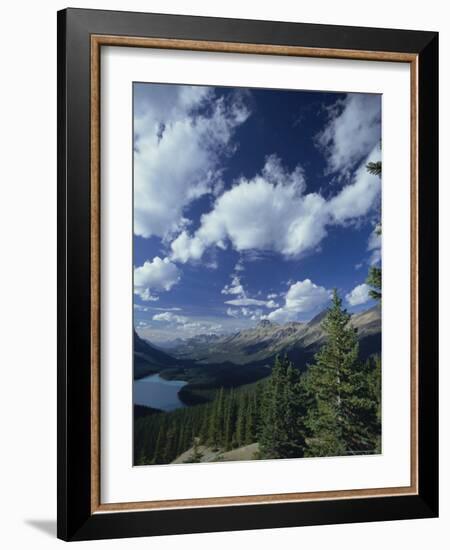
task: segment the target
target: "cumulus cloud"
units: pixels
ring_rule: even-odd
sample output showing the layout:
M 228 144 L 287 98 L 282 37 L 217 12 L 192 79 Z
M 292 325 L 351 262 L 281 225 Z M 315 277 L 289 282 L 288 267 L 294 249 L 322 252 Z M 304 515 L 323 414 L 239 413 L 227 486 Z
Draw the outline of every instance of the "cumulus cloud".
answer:
M 375 162 L 381 159 L 381 153 L 377 145 L 365 159 L 361 166 L 357 169 L 352 183 L 346 186 L 335 196 L 328 201 L 328 208 L 333 221 L 337 224 L 345 223 L 349 220 L 359 218 L 367 214 L 371 209 L 374 204 L 376 204 L 381 192 L 381 185 L 379 176 L 371 174 L 367 171 L 366 166 L 367 162 Z
M 352 168 L 362 160 L 373 148 L 379 144 L 381 137 L 381 96 L 376 94 L 358 94 L 348 94 L 344 100 L 340 100 L 332 107 L 330 120 L 325 128 L 317 135 L 317 143 L 324 152 L 327 159 L 329 173 L 338 172 L 348 175 Z
M 352 181 L 333 197 L 328 200 L 318 193 L 305 193 L 305 181 L 303 171 L 299 166 L 290 172 L 283 168 L 279 160 L 273 156 L 268 157 L 262 172 L 251 179 L 242 178 L 230 189 L 222 194 L 216 201 L 212 210 L 202 216 L 200 226 L 193 236 L 187 230 L 183 230 L 171 244 L 172 253 L 170 258 L 183 264 L 191 260 L 199 260 L 207 248 L 213 246 L 225 248 L 229 242 L 236 251 L 244 253 L 250 251 L 266 251 L 277 252 L 288 258 L 298 258 L 303 254 L 318 247 L 326 235 L 328 226 L 345 224 L 367 215 L 378 199 L 381 187 L 379 177 L 369 174 L 365 168 L 365 162 L 377 160 L 380 154 L 378 148 L 374 148 L 357 171 Z
M 369 292 L 370 288 L 367 284 L 363 283 L 363 284 L 358 285 L 349 293 L 345 295 L 346 300 L 350 306 L 355 306 L 363 304 L 370 300 Z
M 299 320 L 316 313 L 327 305 L 331 297 L 331 292 L 324 287 L 316 285 L 309 279 L 292 283 L 285 296 L 285 305 L 268 314 L 265 318 L 276 322 L 282 323 Z
M 145 261 L 143 265 L 134 269 L 134 293 L 140 297 L 143 301 L 155 301 L 159 298 L 153 293 L 158 292 L 169 291 L 180 279 L 180 272 L 176 265 L 167 258 L 162 259 L 157 256 L 151 261 Z
M 134 233 L 145 238 L 155 235 L 165 239 L 186 226 L 189 222 L 183 215 L 184 209 L 195 199 L 207 193 L 217 193 L 221 184 L 221 174 L 220 157 L 232 148 L 232 138 L 237 127 L 245 121 L 250 113 L 239 93 L 226 99 L 216 94 L 212 88 L 189 86 L 147 85 L 135 85 L 134 140 Z M 191 252 L 195 257 L 195 247 Z
M 168 322 L 174 322 L 180 324 L 184 324 L 190 321 L 189 320 L 186 316 L 175 314 L 169 311 L 165 311 L 164 313 L 161 313 L 153 315 L 153 320 L 157 321 Z
M 171 257 L 175 260 L 181 263 L 185 263 L 191 260 L 199 260 L 202 256 L 205 250 L 205 244 L 201 239 L 195 236 L 191 238 L 186 231 L 182 231 L 178 236 L 171 244 L 172 253 Z
M 225 286 L 221 291 L 222 294 L 229 295 L 244 295 L 245 293 L 244 289 L 238 276 L 233 275 L 232 277 L 232 281 L 230 285 L 225 285 Z
M 241 178 L 235 186 L 221 195 L 216 201 L 212 211 L 202 216 L 200 227 L 194 236 L 190 236 L 187 231 L 183 231 L 171 245 L 173 259 L 182 262 L 200 258 L 206 248 L 213 245 L 224 248 L 229 240 L 237 251 L 260 250 L 276 250 L 288 255 L 296 255 L 303 250 L 317 245 L 324 236 L 324 225 L 316 222 L 325 202 L 320 195 L 313 193 L 303 196 L 304 186 L 303 171 L 298 167 L 292 172 L 285 171 L 277 158 L 269 156 L 261 174 L 250 180 Z

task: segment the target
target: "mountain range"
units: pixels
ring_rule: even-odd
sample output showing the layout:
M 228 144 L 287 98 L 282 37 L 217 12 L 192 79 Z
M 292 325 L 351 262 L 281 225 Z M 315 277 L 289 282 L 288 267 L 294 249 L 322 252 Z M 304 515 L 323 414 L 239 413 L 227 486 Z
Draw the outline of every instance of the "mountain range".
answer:
M 159 372 L 162 377 L 169 379 L 180 379 L 189 382 L 182 390 L 187 396 L 190 390 L 205 390 L 223 386 L 228 387 L 249 383 L 268 375 L 275 356 L 286 354 L 299 370 L 305 370 L 307 365 L 324 342 L 326 337 L 321 323 L 327 312 L 323 311 L 308 322 L 290 322 L 282 325 L 263 319 L 253 328 L 245 329 L 230 335 L 202 334 L 191 338 L 173 340 L 165 352 L 134 333 L 134 377 L 138 378 Z M 370 309 L 352 316 L 351 323 L 357 330 L 360 348 L 360 356 L 362 360 L 373 354 L 381 352 L 381 307 L 378 305 Z
M 137 379 L 152 374 L 157 373 L 167 368 L 173 367 L 176 363 L 176 359 L 143 339 L 134 331 L 133 351 L 134 363 L 134 378 Z
M 327 312 L 323 311 L 308 322 L 290 322 L 282 325 L 266 320 L 262 320 L 253 328 L 243 330 L 231 335 L 202 335 L 172 343 L 170 354 L 180 360 L 193 360 L 201 364 L 208 364 L 221 363 L 225 361 L 240 365 L 263 363 L 279 354 L 286 354 L 293 360 L 299 361 L 302 356 L 312 356 L 323 343 L 326 337 L 321 323 Z M 360 344 L 360 355 L 364 358 L 373 353 L 381 350 L 381 309 L 378 305 L 370 309 L 352 316 L 351 323 L 357 330 Z

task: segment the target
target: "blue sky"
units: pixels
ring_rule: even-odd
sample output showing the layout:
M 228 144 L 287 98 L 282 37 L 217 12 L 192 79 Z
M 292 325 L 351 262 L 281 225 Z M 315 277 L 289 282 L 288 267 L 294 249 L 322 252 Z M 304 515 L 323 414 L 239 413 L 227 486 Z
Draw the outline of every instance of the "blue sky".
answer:
M 328 306 L 331 289 L 337 288 L 350 311 L 359 311 L 372 305 L 365 280 L 369 266 L 379 262 L 381 242 L 375 231 L 381 215 L 381 180 L 364 169 L 367 162 L 381 160 L 381 95 L 170 85 L 134 83 L 134 321 L 140 335 L 156 343 L 203 333 L 230 332 L 255 325 L 263 318 L 280 323 L 308 320 Z

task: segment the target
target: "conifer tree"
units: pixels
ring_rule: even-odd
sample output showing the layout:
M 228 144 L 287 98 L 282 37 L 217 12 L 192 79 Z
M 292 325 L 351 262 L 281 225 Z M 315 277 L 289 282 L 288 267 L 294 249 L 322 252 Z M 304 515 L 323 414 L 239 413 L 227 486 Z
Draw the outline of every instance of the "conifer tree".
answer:
M 233 389 L 231 389 L 226 402 L 225 409 L 224 442 L 224 446 L 226 450 L 230 450 L 232 447 L 232 438 L 235 418 L 234 417 L 234 393 Z
M 382 296 L 382 291 L 381 293 L 382 285 L 382 271 L 380 267 L 375 266 L 371 266 L 368 275 L 366 279 L 367 284 L 372 287 L 369 291 L 370 297 L 375 300 L 381 300 Z
M 208 427 L 208 442 L 210 445 L 217 446 L 217 412 L 218 404 L 217 399 L 213 401 L 210 413 L 209 412 Z
M 245 444 L 250 444 L 254 442 L 256 435 L 256 404 L 255 400 L 257 395 L 247 396 L 247 402 L 245 422 Z
M 369 162 L 366 166 L 367 171 L 371 174 L 374 175 L 381 176 L 382 172 L 382 163 L 381 161 L 378 161 L 374 162 Z
M 162 461 L 163 455 L 162 457 L 163 452 L 162 452 L 164 426 L 161 426 L 158 432 L 158 435 L 156 441 L 154 454 L 152 463 L 155 464 L 160 464 Z
M 137 465 L 144 465 L 148 464 L 148 460 L 145 455 L 143 451 L 142 451 L 139 456 L 136 462 Z
M 179 428 L 178 432 L 177 441 L 177 446 L 176 455 L 180 454 L 186 450 L 184 447 L 184 440 L 185 426 L 183 423 Z
M 165 435 L 165 441 L 164 448 L 162 456 L 162 463 L 167 464 L 171 462 L 176 456 L 176 434 L 175 425 L 171 424 L 168 429 Z
M 376 412 L 375 404 L 371 399 L 367 374 L 358 359 L 359 346 L 355 329 L 349 324 L 350 316 L 342 306 L 342 300 L 334 290 L 332 304 L 322 325 L 326 333 L 327 341 L 315 356 L 315 362 L 309 368 L 305 384 L 315 404 L 309 409 L 307 424 L 311 431 L 307 452 L 309 456 L 333 456 L 351 454 L 374 450 L 373 433 L 372 429 Z
M 375 300 L 381 300 L 382 296 L 382 272 L 381 267 L 371 266 L 369 270 L 368 275 L 366 279 L 366 284 L 372 287 L 369 291 L 370 297 Z M 381 177 L 382 173 L 382 164 L 381 160 L 376 162 L 369 162 L 366 166 L 367 171 L 371 174 Z M 381 234 L 381 223 L 376 227 L 375 231 L 378 236 L 382 235 Z
M 279 356 L 276 356 L 271 375 L 264 392 L 261 408 L 261 423 L 259 439 L 259 450 L 262 458 L 278 458 L 280 437 L 278 426 L 276 422 L 277 416 L 279 409 L 277 401 L 281 395 L 281 389 L 283 385 L 283 367 Z
M 218 448 L 223 444 L 224 428 L 224 391 L 222 387 L 218 393 L 218 394 L 213 402 L 211 414 L 209 419 L 208 430 L 208 441 L 214 448 Z
M 224 443 L 225 421 L 225 412 L 224 407 L 225 409 L 224 391 L 223 386 L 219 392 L 217 399 L 216 424 L 215 431 L 216 429 L 216 443 L 220 448 Z
M 199 435 L 201 442 L 206 443 L 208 442 L 209 432 L 209 423 L 211 412 L 211 405 L 209 404 L 204 407 L 205 411 L 201 420 L 199 431 Z
M 298 370 L 296 370 L 291 362 L 287 362 L 286 367 L 286 385 L 284 391 L 284 427 L 286 434 L 286 441 L 283 450 L 284 457 L 300 457 L 304 455 L 306 429 L 305 422 L 307 410 L 306 409 L 306 393 L 303 381 Z
M 241 393 L 239 396 L 238 405 L 236 425 L 236 445 L 239 447 L 245 444 L 245 414 L 246 410 L 245 395 Z
M 381 454 L 381 411 L 382 413 L 381 404 L 381 357 L 378 355 L 373 358 L 369 358 L 366 362 L 365 370 L 367 375 L 371 403 L 372 401 L 375 413 L 375 418 L 372 418 L 373 425 L 372 428 L 372 438 L 374 442 L 376 452 Z
M 260 454 L 261 458 L 282 458 L 303 457 L 305 444 L 305 426 L 304 421 L 306 413 L 303 400 L 304 392 L 300 379 L 300 374 L 286 357 L 282 359 L 276 357 L 274 366 L 271 376 L 267 382 L 261 405 L 261 417 L 259 437 Z

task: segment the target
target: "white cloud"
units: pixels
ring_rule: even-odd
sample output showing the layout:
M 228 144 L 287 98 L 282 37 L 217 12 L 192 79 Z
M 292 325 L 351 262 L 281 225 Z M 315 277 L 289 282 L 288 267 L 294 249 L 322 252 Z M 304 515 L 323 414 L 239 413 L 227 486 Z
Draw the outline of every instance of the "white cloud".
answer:
M 242 297 L 244 298 L 240 298 L 226 301 L 225 303 L 229 305 L 236 306 L 263 306 L 272 309 L 278 307 L 278 304 L 271 300 L 267 301 L 250 298 Z
M 135 132 L 134 169 L 134 233 L 143 237 L 157 236 L 167 238 L 179 231 L 189 223 L 183 216 L 183 211 L 190 202 L 207 193 L 215 193 L 220 188 L 221 172 L 219 157 L 229 151 L 235 129 L 247 119 L 249 113 L 240 95 L 236 94 L 226 100 L 217 96 L 211 88 L 188 86 L 140 85 L 135 89 L 135 105 L 134 128 Z
M 377 145 L 365 159 L 361 166 L 357 169 L 352 183 L 344 187 L 336 196 L 329 200 L 328 207 L 331 216 L 334 222 L 338 224 L 344 223 L 349 220 L 359 218 L 367 214 L 380 196 L 381 190 L 381 184 L 379 176 L 371 174 L 367 171 L 366 166 L 367 162 L 374 162 L 381 159 L 381 154 Z
M 270 320 L 281 323 L 300 320 L 305 316 L 313 314 L 317 312 L 328 304 L 331 296 L 331 292 L 325 288 L 315 284 L 308 278 L 303 281 L 298 281 L 292 284 L 286 294 L 285 299 L 285 304 L 281 307 L 270 313 L 264 317 Z
M 242 285 L 238 276 L 232 276 L 232 283 L 229 285 L 224 285 L 226 286 L 222 289 L 221 293 L 227 295 L 244 295 L 245 293 L 244 289 Z
M 375 265 L 381 262 L 381 226 L 377 225 L 373 230 L 369 237 L 368 246 L 368 250 L 371 251 L 371 255 L 369 259 L 369 265 Z
M 190 260 L 199 260 L 202 256 L 205 249 L 204 243 L 197 237 L 190 238 L 186 231 L 182 231 L 175 240 L 171 243 L 172 255 L 173 259 L 182 263 L 185 263 Z
M 271 293 L 267 295 L 267 299 L 273 299 L 279 296 L 278 295 L 277 293 Z
M 250 251 L 277 252 L 288 258 L 298 258 L 303 254 L 318 247 L 327 234 L 327 226 L 338 225 L 354 221 L 368 214 L 379 198 L 381 186 L 379 177 L 371 175 L 365 169 L 365 162 L 379 158 L 379 150 L 375 148 L 356 172 L 353 181 L 328 201 L 318 193 L 305 193 L 305 183 L 302 169 L 298 167 L 291 173 L 283 169 L 279 160 L 272 156 L 267 159 L 261 174 L 249 180 L 242 178 L 230 189 L 222 194 L 216 201 L 212 210 L 202 216 L 200 227 L 192 236 L 184 229 L 172 243 L 172 260 L 184 263 L 190 260 L 199 260 L 206 249 L 212 246 L 225 248 L 229 242 L 237 252 L 246 253 Z
M 157 301 L 159 300 L 159 296 L 153 295 L 148 288 L 142 288 L 144 289 L 139 289 L 135 290 L 135 293 L 139 295 L 143 301 L 151 302 L 153 301 Z
M 221 324 L 203 320 L 197 321 L 185 316 L 175 314 L 169 311 L 152 316 L 154 321 L 155 321 L 164 323 L 182 330 L 189 336 L 196 334 L 207 333 L 215 333 L 220 332 L 223 328 Z
M 347 94 L 346 98 L 337 102 L 331 110 L 332 115 L 326 127 L 317 137 L 318 144 L 324 151 L 327 159 L 329 172 L 340 172 L 348 175 L 351 169 L 363 159 L 373 148 L 379 144 L 381 137 L 381 96 L 374 94 L 358 94 Z
M 147 311 L 149 310 L 166 311 L 172 311 L 170 312 L 177 311 L 182 311 L 182 308 L 178 307 L 164 307 L 166 308 L 150 306 L 144 309 Z
M 189 322 L 189 320 L 187 317 L 175 314 L 169 311 L 166 311 L 166 312 L 153 315 L 153 320 L 155 321 L 168 322 L 173 322 L 179 324 L 185 324 Z
M 223 328 L 221 324 L 217 323 L 195 322 L 189 322 L 182 325 L 182 330 L 190 333 L 194 332 L 195 334 L 210 333 L 208 334 L 220 332 Z
M 227 309 L 226 312 L 228 316 L 237 319 L 242 318 L 246 319 L 251 318 L 249 319 L 253 321 L 261 319 L 263 315 L 263 310 L 259 308 L 254 309 L 247 307 L 241 307 L 236 309 L 230 308 Z
M 251 320 L 254 321 L 258 321 L 262 319 L 263 315 L 261 310 L 257 310 L 251 317 Z
M 193 86 L 151 85 L 140 83 L 134 85 L 134 104 L 135 114 L 134 131 L 139 135 L 146 132 L 150 119 L 156 125 L 179 119 L 185 112 L 189 112 L 194 108 L 202 104 L 208 97 L 211 92 L 211 88 L 200 86 Z
M 369 259 L 369 264 L 372 266 L 379 264 L 381 261 L 381 250 L 379 249 L 374 249 Z
M 222 294 L 227 295 L 236 296 L 235 298 L 225 301 L 225 304 L 240 308 L 240 314 L 245 317 L 249 317 L 256 312 L 248 308 L 248 306 L 262 306 L 271 309 L 278 307 L 278 304 L 271 299 L 269 300 L 262 300 L 249 297 L 241 282 L 240 277 L 235 274 L 231 274 L 231 284 L 224 287 L 221 292 Z M 227 314 L 232 317 L 235 317 L 239 316 L 239 310 L 234 310 L 228 307 Z M 262 293 L 259 291 L 258 295 Z
M 145 306 L 138 304 L 134 304 L 133 306 L 137 311 L 144 312 L 148 312 L 152 310 L 161 311 L 182 311 L 182 308 L 176 307 L 164 307 L 166 308 L 151 306 Z
M 206 248 L 213 245 L 224 248 L 228 239 L 237 251 L 262 250 L 276 250 L 287 256 L 296 256 L 305 250 L 317 246 L 325 234 L 324 222 L 320 223 L 319 218 L 327 215 L 323 209 L 325 202 L 321 196 L 315 193 L 302 196 L 304 188 L 304 179 L 302 170 L 298 167 L 291 173 L 283 170 L 278 159 L 269 156 L 261 174 L 250 180 L 243 178 L 233 187 L 221 195 L 216 201 L 212 211 L 202 216 L 200 227 L 194 236 L 190 237 L 186 231 L 182 232 L 172 244 L 172 259 L 183 263 L 191 259 L 198 260 Z
M 238 309 L 228 308 L 227 307 L 226 314 L 229 316 L 234 318 L 238 318 L 239 316 L 239 311 Z
M 155 301 L 159 299 L 151 292 L 156 292 L 169 291 L 180 279 L 180 272 L 176 265 L 167 258 L 162 259 L 157 256 L 151 261 L 145 261 L 143 265 L 134 269 L 134 293 L 138 295 L 143 301 Z
M 219 265 L 217 260 L 218 259 L 214 258 L 207 261 L 202 264 L 208 269 L 213 270 L 217 269 Z
M 369 292 L 370 288 L 367 284 L 363 283 L 363 284 L 358 285 L 349 293 L 345 297 L 350 306 L 355 306 L 363 304 L 370 300 Z

